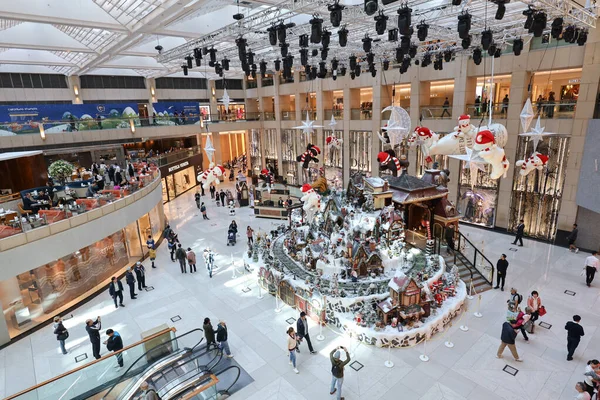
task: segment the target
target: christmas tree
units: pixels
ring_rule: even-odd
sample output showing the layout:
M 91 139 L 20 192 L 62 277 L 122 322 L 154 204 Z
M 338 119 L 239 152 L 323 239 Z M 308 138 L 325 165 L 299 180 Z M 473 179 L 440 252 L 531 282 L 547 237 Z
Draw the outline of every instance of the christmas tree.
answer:
M 339 296 L 338 279 L 338 274 L 336 273 L 334 273 L 331 278 L 329 287 L 329 291 L 331 295 L 335 297 Z

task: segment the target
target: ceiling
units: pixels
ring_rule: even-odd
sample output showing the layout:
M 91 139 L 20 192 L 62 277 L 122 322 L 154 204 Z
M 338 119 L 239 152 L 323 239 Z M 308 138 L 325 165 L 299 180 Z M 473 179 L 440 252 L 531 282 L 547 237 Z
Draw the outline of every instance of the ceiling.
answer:
M 331 27 L 327 6 L 332 0 L 243 0 L 238 4 L 233 0 L 20 0 L 0 2 L 0 72 L 61 73 L 67 75 L 99 74 L 104 75 L 138 75 L 146 77 L 183 76 L 181 67 L 185 56 L 192 55 L 194 48 L 215 47 L 218 61 L 226 57 L 232 61 L 227 76 L 242 75 L 235 40 L 242 35 L 248 42 L 248 46 L 255 54 L 256 64 L 263 60 L 270 62 L 281 56 L 279 45 L 270 46 L 266 29 L 282 20 L 291 25 L 287 31 L 287 41 L 296 66 L 300 64 L 298 36 L 310 32 L 309 21 L 316 12 L 324 21 L 323 26 L 332 32 L 328 62 L 334 57 L 344 61 L 350 54 L 363 55 L 362 40 L 367 33 L 374 40 L 373 47 L 376 60 L 393 59 L 398 42 L 388 42 L 387 35 L 377 36 L 373 17 L 364 13 L 362 0 L 340 0 L 345 7 L 342 20 L 349 31 L 347 47 L 339 47 L 336 28 Z M 474 45 L 479 45 L 481 32 L 490 27 L 493 31 L 494 41 L 501 46 L 509 46 L 509 39 L 529 36 L 523 28 L 525 17 L 521 14 L 530 4 L 548 13 L 547 32 L 555 16 L 564 16 L 565 23 L 588 29 L 595 27 L 596 7 L 563 0 L 514 0 L 506 4 L 506 14 L 502 20 L 494 20 L 497 4 L 483 0 L 463 0 L 461 6 L 451 6 L 451 0 L 411 0 L 407 3 L 413 9 L 412 26 L 425 20 L 430 26 L 427 41 L 418 43 L 415 32 L 413 39 L 419 46 L 419 53 L 450 51 L 462 52 L 456 28 L 458 15 L 466 9 L 473 17 L 471 30 Z M 397 10 L 404 2 L 396 1 L 383 7 L 381 0 L 378 7 L 388 16 L 387 29 L 397 26 Z M 190 70 L 189 77 L 218 77 L 203 59 L 203 65 Z M 232 17 L 238 12 L 245 17 L 237 23 Z M 164 48 L 160 56 L 155 48 L 158 44 Z M 310 60 L 313 65 L 322 60 L 320 56 Z M 321 44 L 311 44 L 310 49 L 321 49 Z

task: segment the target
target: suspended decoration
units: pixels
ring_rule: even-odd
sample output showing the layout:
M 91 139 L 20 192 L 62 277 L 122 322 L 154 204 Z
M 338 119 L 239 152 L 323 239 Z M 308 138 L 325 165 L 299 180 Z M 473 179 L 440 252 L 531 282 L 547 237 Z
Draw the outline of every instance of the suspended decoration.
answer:
M 390 111 L 390 117 L 384 129 L 387 131 L 392 148 L 401 142 L 408 134 L 411 128 L 411 120 L 409 114 L 401 107 L 392 105 L 383 109 L 382 112 Z
M 432 157 L 436 155 L 465 155 L 467 147 L 472 147 L 474 139 L 477 129 L 470 122 L 470 115 L 461 115 L 458 119 L 458 124 L 454 129 L 454 133 L 446 135 L 438 140 L 437 142 L 432 144 L 429 150 L 429 156 Z
M 480 130 L 477 135 L 472 149 L 479 152 L 476 155 L 492 166 L 492 171 L 490 174 L 490 179 L 497 179 L 504 175 L 509 167 L 509 163 L 505 155 L 504 149 L 497 144 L 493 133 L 489 130 L 485 129 L 486 130 Z
M 208 169 L 197 176 L 197 180 L 202 183 L 202 186 L 205 190 L 209 188 L 212 183 L 216 186 L 220 184 L 220 177 L 224 175 L 225 169 L 220 165 L 214 165 L 214 163 L 210 163 Z
M 303 204 L 303 209 L 306 214 L 306 221 L 312 221 L 317 210 L 319 210 L 321 205 L 320 203 L 321 197 L 310 184 L 307 183 L 302 186 L 302 192 L 304 193 L 300 200 Z
M 216 150 L 213 146 L 211 139 L 211 135 L 207 135 L 206 137 L 206 141 L 204 146 L 204 150 L 210 163 L 214 163 L 214 154 Z
M 414 135 L 416 139 L 416 143 L 420 145 L 420 148 L 426 162 L 429 163 L 433 162 L 433 161 L 429 153 L 431 146 L 436 143 L 439 139 L 439 135 L 428 128 L 419 126 L 415 128 Z
M 336 136 L 328 136 L 326 139 L 326 144 L 328 149 L 331 149 L 340 150 L 343 142 L 343 139 L 335 137 Z
M 333 113 L 330 121 L 328 125 L 334 129 L 333 126 L 334 128 L 337 124 L 337 121 L 336 121 L 334 116 Z
M 265 182 L 263 187 L 265 187 L 266 186 L 269 193 L 271 192 L 272 187 L 274 183 L 274 178 L 273 174 L 269 169 L 265 168 L 264 167 L 261 171 L 260 179 L 261 177 Z
M 377 159 L 380 165 L 380 171 L 384 171 L 387 170 L 391 171 L 394 176 L 399 176 L 402 170 L 408 167 L 406 160 L 401 160 L 396 157 L 392 151 L 388 151 L 386 152 L 380 152 L 377 157 Z
M 464 162 L 463 168 L 470 170 L 470 178 L 471 188 L 474 188 L 475 184 L 477 180 L 478 171 L 486 172 L 485 166 L 486 162 L 482 158 L 478 156 L 478 152 L 474 151 L 470 148 L 466 146 L 466 154 L 461 154 L 447 155 L 451 158 L 457 159 Z
M 533 151 L 536 151 L 539 143 L 544 137 L 557 135 L 557 133 L 544 132 L 544 127 L 541 127 L 540 117 L 539 115 L 535 126 L 530 132 L 524 133 L 519 134 L 519 136 L 529 137 L 533 143 Z
M 534 117 L 534 112 L 530 98 L 528 98 L 520 114 L 520 119 L 521 123 L 522 131 L 525 132 L 528 130 L 531 123 Z
M 541 171 L 547 164 L 549 157 L 536 151 L 534 151 L 530 157 L 523 160 L 519 160 L 515 162 L 515 167 L 520 168 L 519 174 L 522 176 L 527 176 L 531 172 L 536 169 Z
M 218 101 L 222 102 L 226 109 L 227 111 L 229 108 L 230 102 L 230 98 L 228 94 L 227 89 L 225 88 L 223 93 L 223 97 Z
M 304 182 L 308 182 L 310 177 L 309 164 L 311 161 L 317 163 L 320 161 L 316 158 L 321 152 L 320 148 L 315 145 L 308 143 L 307 147 L 305 152 L 297 156 L 297 162 L 302 163 L 302 167 L 303 177 Z
M 315 128 L 322 128 L 323 126 L 318 125 L 314 125 L 315 121 L 310 120 L 308 110 L 306 113 L 306 120 L 302 121 L 302 125 L 300 126 L 293 127 L 293 129 L 301 129 L 303 133 L 308 135 L 309 134 L 313 132 Z

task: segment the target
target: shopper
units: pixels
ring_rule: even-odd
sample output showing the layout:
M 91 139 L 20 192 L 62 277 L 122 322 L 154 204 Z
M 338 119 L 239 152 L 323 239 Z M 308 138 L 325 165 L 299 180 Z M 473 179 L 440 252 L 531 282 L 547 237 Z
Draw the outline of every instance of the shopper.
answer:
M 145 268 L 142 264 L 141 262 L 137 262 L 135 266 L 133 268 L 138 284 L 138 291 L 141 292 L 143 288 L 144 289 L 146 288 L 145 277 Z
M 530 341 L 529 340 L 526 329 L 529 325 L 528 322 L 530 321 L 531 315 L 531 310 L 529 307 L 525 307 L 525 312 L 521 311 L 518 312 L 517 318 L 515 324 L 514 323 L 513 327 L 520 330 L 526 342 Z
M 594 251 L 592 255 L 587 257 L 585 261 L 586 284 L 589 288 L 591 285 L 592 280 L 593 282 L 596 273 L 600 267 L 600 259 L 598 259 L 598 252 Z
M 135 286 L 136 280 L 134 276 L 133 267 L 132 267 L 128 270 L 127 270 L 125 274 L 126 282 L 129 287 L 130 298 L 132 299 L 132 300 L 137 298 L 137 294 L 135 292 Z
M 585 390 L 591 396 L 593 396 L 596 383 L 600 382 L 600 377 L 596 372 L 600 367 L 600 362 L 595 359 L 588 361 L 585 369 L 584 378 Z
M 183 249 L 181 244 L 178 244 L 177 250 L 176 251 L 175 256 L 179 262 L 181 270 L 181 273 L 187 273 L 186 261 L 187 257 L 185 250 Z
M 293 327 L 289 327 L 287 331 L 287 345 L 289 356 L 289 364 L 293 366 L 293 370 L 297 375 L 299 372 L 296 366 L 296 360 L 297 340 L 295 332 Z
M 64 326 L 61 318 L 57 316 L 54 319 L 54 325 L 53 323 L 54 332 L 59 342 L 61 351 L 63 355 L 67 355 L 67 351 L 65 346 L 65 342 L 69 335 L 68 330 Z
M 228 336 L 226 324 L 224 320 L 221 320 L 217 326 L 216 339 L 221 350 L 224 351 L 228 358 L 232 358 L 233 356 L 231 353 L 228 343 Z
M 575 388 L 578 393 L 578 394 L 575 398 L 575 400 L 591 400 L 591 397 L 593 394 L 593 391 L 591 396 L 590 394 L 590 393 L 586 391 L 584 382 L 577 382 L 575 386 Z
M 534 333 L 535 321 L 537 321 L 540 315 L 540 310 L 542 307 L 542 302 L 537 291 L 533 290 L 531 294 L 527 301 L 527 307 L 531 309 L 531 320 L 532 324 L 531 331 L 532 335 Z
M 300 343 L 304 339 L 306 340 L 309 350 L 312 355 L 317 353 L 313 348 L 309 334 L 308 328 L 308 324 L 306 314 L 303 310 L 300 314 L 300 318 L 297 321 L 297 336 Z
M 101 322 L 101 318 L 99 315 L 95 321 L 90 319 L 86 320 L 86 332 L 88 333 L 90 341 L 92 345 L 92 354 L 95 359 L 100 359 L 100 336 Z
M 455 245 L 454 241 L 455 235 L 455 229 L 454 224 L 451 223 L 445 230 L 445 239 L 447 243 L 447 253 L 450 254 L 455 250 Z
M 123 343 L 120 334 L 112 329 L 108 329 L 106 332 L 108 339 L 103 343 L 107 346 L 107 350 L 115 352 L 115 353 L 123 349 Z M 116 354 L 118 365 L 117 369 L 123 368 L 123 363 L 122 352 Z
M 502 254 L 500 259 L 497 262 L 496 271 L 497 269 L 497 285 L 493 288 L 496 289 L 501 288 L 501 291 L 504 291 L 505 280 L 506 276 L 507 269 L 509 265 L 508 261 L 506 259 L 506 254 Z
M 209 349 L 211 345 L 217 347 L 215 340 L 215 333 L 211 322 L 209 318 L 207 316 L 204 320 L 203 324 L 203 328 L 206 342 L 206 346 L 207 351 Z
M 573 316 L 573 321 L 568 321 L 565 326 L 565 328 L 567 331 L 567 351 L 568 349 L 567 361 L 573 360 L 573 355 L 575 351 L 579 344 L 581 337 L 584 336 L 584 329 L 580 324 L 581 318 L 578 314 Z
M 219 193 L 219 197 L 221 201 L 221 204 L 224 208 L 226 204 L 225 201 L 226 195 L 223 189 L 221 189 Z
M 519 357 L 515 344 L 515 339 L 517 335 L 517 331 L 510 322 L 504 322 L 502 327 L 501 338 L 501 343 L 498 349 L 496 357 L 499 358 L 503 358 L 502 353 L 508 345 L 510 351 L 514 358 L 518 362 L 523 361 Z
M 450 105 L 448 97 L 446 97 L 444 102 L 443 105 L 443 111 L 440 117 L 440 118 L 444 118 L 444 115 L 448 115 L 449 119 L 451 116 L 449 109 Z
M 200 209 L 201 197 L 200 193 L 197 191 L 194 196 L 195 198 L 195 202 L 197 206 L 198 209 Z
M 209 190 L 211 194 L 211 199 L 214 199 L 215 197 L 215 193 L 216 189 L 214 185 L 212 183 L 209 188 Z
M 209 220 L 206 213 L 206 207 L 204 202 L 202 202 L 200 208 L 202 215 L 204 220 Z
M 247 229 L 246 234 L 247 232 L 248 245 L 252 245 L 254 243 L 253 236 L 254 231 L 253 230 L 250 226 L 247 226 Z
M 121 307 L 125 307 L 123 303 L 123 286 L 120 280 L 113 276 L 111 279 L 111 283 L 109 285 L 109 293 L 113 299 L 114 300 L 115 308 L 118 308 L 120 304 Z M 119 300 L 119 304 L 117 304 L 117 297 Z
M 155 265 L 156 254 L 156 250 L 154 245 L 153 247 L 149 248 L 149 257 L 151 261 L 151 267 L 153 268 L 157 268 Z
M 190 269 L 190 273 L 196 272 L 196 256 L 194 252 L 193 252 L 191 248 L 188 248 L 187 251 L 186 255 L 187 259 Z
M 137 399 L 144 400 L 160 400 L 160 398 L 157 393 L 155 388 L 151 387 L 148 383 L 149 382 L 144 381 L 140 386 L 141 397 Z
M 577 223 L 573 224 L 573 228 L 567 238 L 569 246 L 569 250 L 574 252 L 578 254 L 579 250 L 575 245 L 576 239 L 577 241 L 578 231 Z
M 511 287 L 509 300 L 507 300 L 509 307 L 515 311 L 517 310 L 518 306 L 522 303 L 523 297 L 523 296 L 518 293 L 517 289 Z
M 506 94 L 502 101 L 502 114 L 506 115 L 509 104 L 509 99 L 508 94 Z
M 518 240 L 520 242 L 519 246 L 523 246 L 523 238 L 525 226 L 524 221 L 525 220 L 521 219 L 519 224 L 516 228 L 516 234 L 514 242 L 511 244 L 516 245 Z
M 209 274 L 209 277 L 212 278 L 212 274 L 214 267 L 214 253 L 209 249 L 211 248 L 206 248 L 208 249 L 205 249 L 203 254 L 206 267 Z
M 172 262 L 175 262 L 175 253 L 177 249 L 177 245 L 176 241 L 173 237 L 169 236 L 167 240 L 168 240 L 168 249 L 169 249 Z
M 342 388 L 344 376 L 344 368 L 350 361 L 350 355 L 347 349 L 342 346 L 340 346 L 333 349 L 330 354 L 330 359 L 332 366 L 331 370 L 332 374 L 332 378 L 330 390 L 330 395 L 337 393 L 337 400 L 343 400 L 342 393 Z M 342 361 L 340 357 L 341 355 L 340 349 L 345 351 L 345 360 Z
M 155 242 L 153 238 L 152 239 L 152 235 L 148 235 L 148 237 L 146 243 L 148 249 L 155 247 Z

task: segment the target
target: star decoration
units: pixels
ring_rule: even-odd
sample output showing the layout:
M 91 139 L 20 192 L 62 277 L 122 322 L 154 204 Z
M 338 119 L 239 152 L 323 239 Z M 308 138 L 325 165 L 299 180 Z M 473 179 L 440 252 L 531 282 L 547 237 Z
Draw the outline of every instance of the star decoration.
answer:
M 386 127 L 382 127 L 382 129 L 386 129 L 390 138 L 391 143 L 392 147 L 401 142 L 402 139 L 407 135 L 410 130 L 411 126 L 411 122 L 410 117 L 406 111 L 402 108 L 398 106 L 388 106 L 382 110 L 382 113 L 386 111 L 390 111 L 390 117 Z
M 477 179 L 477 175 L 479 170 L 485 173 L 485 166 L 486 162 L 480 157 L 479 158 L 478 152 L 474 151 L 470 148 L 466 147 L 466 154 L 449 155 L 448 157 L 460 160 L 465 162 L 464 167 L 470 169 L 470 177 L 472 189 L 475 184 Z
M 308 110 L 306 113 L 306 120 L 302 121 L 302 125 L 300 126 L 293 127 L 293 129 L 301 129 L 303 133 L 308 135 L 313 132 L 315 128 L 322 128 L 323 126 L 318 125 L 314 125 L 315 121 L 311 121 L 309 118 Z
M 535 127 L 529 132 L 519 134 L 519 136 L 530 137 L 533 142 L 533 151 L 536 151 L 538 144 L 544 137 L 549 136 L 556 135 L 558 134 L 554 133 L 544 132 L 544 127 L 541 127 L 540 116 L 538 116 Z
M 223 97 L 218 101 L 222 102 L 226 109 L 230 108 L 229 107 L 230 102 L 230 98 L 228 94 L 227 89 L 225 88 L 223 93 Z
M 521 126 L 524 133 L 528 130 L 531 123 L 534 117 L 534 113 L 532 105 L 530 98 L 528 98 L 521 112 L 520 116 Z
M 337 121 L 335 120 L 334 115 L 332 115 L 330 123 L 328 125 L 331 127 L 335 126 L 336 124 L 337 126 Z
M 211 139 L 211 136 L 206 136 L 206 141 L 204 146 L 204 150 L 207 155 L 209 162 L 214 162 L 214 154 L 216 150 L 213 146 Z

